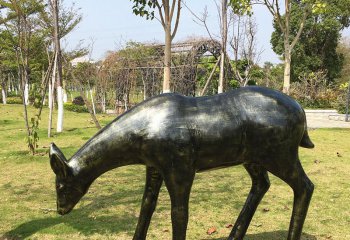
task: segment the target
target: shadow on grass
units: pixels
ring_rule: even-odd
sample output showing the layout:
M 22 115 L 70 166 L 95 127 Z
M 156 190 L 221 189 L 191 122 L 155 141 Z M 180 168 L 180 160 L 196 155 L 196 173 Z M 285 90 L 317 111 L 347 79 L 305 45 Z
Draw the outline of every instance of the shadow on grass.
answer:
M 255 234 L 247 234 L 244 239 L 247 240 L 278 240 L 287 239 L 288 233 L 287 231 L 276 231 L 272 232 L 268 232 Z M 315 236 L 304 233 L 303 232 L 301 239 L 302 240 L 316 240 L 317 238 Z M 215 238 L 209 237 L 211 238 L 206 238 L 200 240 L 225 240 L 228 238 Z
M 106 196 L 102 196 L 94 198 L 93 202 L 73 210 L 70 214 L 62 216 L 55 216 L 35 219 L 21 224 L 17 226 L 0 237 L 0 239 L 17 240 L 29 238 L 38 232 L 46 232 L 49 234 L 67 234 L 73 232 L 78 233 L 86 237 L 95 234 L 117 234 L 120 232 L 130 232 L 130 239 L 132 237 L 138 218 L 132 214 L 126 214 L 120 213 L 116 215 L 108 214 L 108 210 L 111 206 L 111 202 L 115 202 L 114 206 L 127 204 L 133 208 L 138 208 L 139 199 L 131 196 L 136 196 L 140 195 L 141 189 L 136 189 L 124 194 L 114 194 Z M 63 229 L 58 225 L 65 224 L 65 229 Z M 107 212 L 101 212 L 100 209 L 106 209 Z M 75 230 L 71 230 L 72 227 Z

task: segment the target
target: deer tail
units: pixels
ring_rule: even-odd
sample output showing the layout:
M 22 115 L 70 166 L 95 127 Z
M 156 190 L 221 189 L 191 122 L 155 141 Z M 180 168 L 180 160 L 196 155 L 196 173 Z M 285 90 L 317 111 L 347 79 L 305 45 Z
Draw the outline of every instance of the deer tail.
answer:
M 307 129 L 305 129 L 303 136 L 300 142 L 299 146 L 306 148 L 314 148 L 315 145 L 314 145 L 309 136 L 308 133 Z

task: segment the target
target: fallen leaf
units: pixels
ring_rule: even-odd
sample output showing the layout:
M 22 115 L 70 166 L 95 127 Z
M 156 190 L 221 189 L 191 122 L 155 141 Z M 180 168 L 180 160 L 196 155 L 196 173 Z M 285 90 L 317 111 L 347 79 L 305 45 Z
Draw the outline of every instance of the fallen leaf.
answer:
M 214 227 L 210 227 L 207 231 L 207 234 L 210 235 L 211 235 L 217 231 L 218 230 Z
M 269 212 L 271 210 L 268 208 L 263 208 L 263 212 Z
M 233 224 L 226 224 L 225 227 L 228 228 L 232 228 L 233 226 Z

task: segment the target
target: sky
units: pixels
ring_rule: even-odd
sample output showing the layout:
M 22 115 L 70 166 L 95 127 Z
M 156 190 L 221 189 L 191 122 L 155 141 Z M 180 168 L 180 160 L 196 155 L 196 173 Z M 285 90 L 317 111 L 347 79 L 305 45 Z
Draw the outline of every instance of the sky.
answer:
M 75 7 L 82 16 L 82 21 L 75 30 L 68 35 L 62 42 L 62 46 L 69 50 L 74 48 L 80 43 L 86 46 L 93 44 L 91 58 L 95 60 L 100 60 L 105 56 L 107 51 L 114 51 L 121 47 L 130 40 L 138 42 L 164 42 L 164 33 L 161 24 L 155 19 L 151 21 L 132 14 L 132 2 L 129 0 L 102 0 L 98 1 L 92 0 L 65 0 L 64 4 L 69 6 L 75 1 Z M 272 23 L 272 18 L 268 11 L 262 6 L 258 6 L 254 8 L 254 15 L 257 25 L 257 29 L 258 49 L 262 51 L 260 58 L 260 64 L 268 61 L 274 63 L 280 62 L 278 56 L 272 51 L 270 43 L 270 37 L 273 30 Z M 180 24 L 174 42 L 181 41 L 189 37 L 209 37 L 205 28 L 194 21 L 194 17 L 185 6 L 181 12 Z M 218 12 L 214 0 L 187 0 L 186 4 L 195 14 L 202 15 L 206 6 L 209 15 L 207 20 L 209 28 L 211 32 L 218 35 L 219 27 Z M 350 36 L 350 31 L 348 28 L 343 35 Z

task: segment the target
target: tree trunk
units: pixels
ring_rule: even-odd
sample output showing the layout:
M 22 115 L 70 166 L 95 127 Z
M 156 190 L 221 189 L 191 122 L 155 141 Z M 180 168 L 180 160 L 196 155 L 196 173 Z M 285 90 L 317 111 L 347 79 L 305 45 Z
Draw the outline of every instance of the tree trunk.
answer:
M 58 105 L 57 114 L 57 127 L 56 131 L 59 133 L 63 131 L 63 116 L 64 112 L 63 99 L 63 90 L 62 86 L 57 86 L 57 107 Z
M 28 93 L 29 89 L 28 86 L 29 78 L 28 71 L 26 70 L 30 69 L 25 67 L 24 66 L 25 70 L 23 70 L 21 75 L 22 77 L 22 87 L 23 101 L 22 99 L 24 110 L 24 116 L 27 132 L 27 137 L 29 137 L 31 136 L 31 132 L 28 119 L 28 115 L 27 106 L 29 102 L 28 97 Z M 35 147 L 29 142 L 28 141 L 28 146 L 30 150 L 30 152 L 34 154 L 35 150 Z M 28 63 L 28 61 L 25 61 L 25 63 Z M 26 94 L 27 94 L 27 98 L 26 99 Z M 27 66 L 26 64 L 25 66 Z M 24 88 L 23 86 L 24 84 Z M 27 90 L 27 93 L 26 92 Z
M 68 98 L 67 91 L 66 92 L 65 88 L 63 88 L 63 103 L 67 103 L 68 102 Z
M 24 101 L 25 105 L 29 105 L 29 86 L 28 82 L 25 82 L 24 87 Z
M 50 81 L 49 84 L 48 100 L 48 108 L 51 109 L 52 107 L 52 102 L 53 104 L 52 98 L 53 94 L 52 93 L 52 81 Z
M 224 89 L 224 81 L 225 69 L 224 71 L 225 65 L 225 58 L 227 39 L 227 13 L 228 1 L 226 0 L 222 0 L 221 7 L 221 35 L 222 39 L 221 50 L 220 70 L 219 79 L 218 89 L 218 93 L 223 93 Z
M 143 85 L 143 100 L 146 100 L 147 98 L 147 90 L 146 81 L 143 73 L 141 74 L 141 78 Z M 146 74 L 146 78 L 147 80 L 147 76 Z
M 163 93 L 168 93 L 170 92 L 170 88 L 171 70 L 171 42 L 172 44 L 171 35 L 171 24 L 169 21 L 167 24 L 166 22 L 165 35 L 165 41 L 164 60 L 164 69 L 163 88 Z
M 106 95 L 104 91 L 102 94 L 101 100 L 102 112 L 105 113 L 106 113 Z
M 95 114 L 93 112 L 92 107 L 87 97 L 85 97 L 84 92 L 81 86 L 79 86 L 80 91 L 79 89 L 80 94 L 84 101 L 87 108 L 94 123 L 97 129 L 101 129 L 102 128 L 97 119 Z M 74 79 L 76 79 L 74 75 L 73 78 Z
M 96 115 L 96 110 L 94 101 L 93 97 L 93 93 L 92 89 L 89 90 L 90 94 L 91 101 L 93 112 L 93 114 Z
M 49 108 L 49 113 L 48 130 L 48 136 L 50 139 L 51 135 L 52 123 L 52 119 L 54 104 L 54 89 L 56 77 L 56 67 L 57 55 L 55 52 L 55 57 L 53 62 L 53 66 L 52 77 L 51 81 L 49 84 L 49 98 L 48 96 L 49 102 L 48 104 Z
M 218 91 L 219 95 L 221 93 L 223 93 L 224 77 L 224 71 L 225 63 L 224 58 L 225 60 L 224 54 L 222 51 L 220 58 L 220 71 L 219 78 Z
M 4 105 L 7 103 L 6 100 L 6 87 L 4 82 L 2 82 L 2 101 Z
M 210 74 L 210 75 L 207 80 L 205 85 L 200 94 L 200 96 L 203 96 L 207 89 L 212 78 L 219 63 L 221 58 L 221 56 L 220 56 L 217 61 Z
M 54 36 L 55 48 L 57 56 L 56 62 L 57 70 L 57 103 L 58 107 L 57 128 L 57 132 L 59 133 L 63 131 L 63 118 L 64 114 L 63 103 L 63 99 L 62 78 L 62 73 L 61 52 L 60 44 L 59 27 L 59 17 L 58 1 L 60 0 L 52 0 L 53 13 L 54 21 Z
M 284 67 L 284 78 L 283 89 L 283 93 L 289 95 L 290 89 L 290 81 L 291 63 L 291 53 L 288 47 L 285 52 Z
M 349 79 L 347 93 L 346 109 L 345 121 L 348 122 L 349 120 L 349 113 L 350 97 L 350 81 Z

